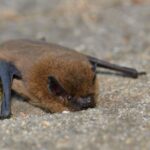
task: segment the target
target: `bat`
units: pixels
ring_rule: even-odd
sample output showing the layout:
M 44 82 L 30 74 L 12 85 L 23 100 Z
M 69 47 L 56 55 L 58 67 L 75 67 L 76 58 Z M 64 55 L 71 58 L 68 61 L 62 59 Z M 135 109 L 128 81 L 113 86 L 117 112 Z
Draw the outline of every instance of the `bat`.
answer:
M 96 103 L 98 84 L 96 72 L 96 68 L 100 67 L 117 71 L 121 72 L 130 77 L 136 78 L 140 75 L 145 74 L 145 72 L 139 72 L 135 69 L 112 64 L 94 57 L 88 56 L 80 53 L 74 50 L 44 41 L 41 40 L 37 41 L 21 39 L 22 40 L 11 40 L 0 44 L 0 76 L 2 84 L 3 91 L 2 102 L 1 106 L 0 119 L 5 119 L 11 117 L 11 90 L 15 91 L 28 99 L 28 102 L 41 108 L 47 111 L 52 113 L 56 112 L 69 111 L 77 111 L 95 107 Z

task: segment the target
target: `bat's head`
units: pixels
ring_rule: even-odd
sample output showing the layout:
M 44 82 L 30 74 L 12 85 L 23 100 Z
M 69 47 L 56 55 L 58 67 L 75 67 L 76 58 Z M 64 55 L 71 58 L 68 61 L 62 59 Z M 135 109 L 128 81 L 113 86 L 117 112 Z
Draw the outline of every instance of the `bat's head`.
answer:
M 42 63 L 44 65 L 37 65 L 38 69 L 34 67 L 35 71 L 33 72 L 32 70 L 32 78 L 30 84 L 33 83 L 32 86 L 33 88 L 29 90 L 33 92 L 35 96 L 36 94 L 36 97 L 40 98 L 43 106 L 41 107 L 46 108 L 52 112 L 61 112 L 65 110 L 73 111 L 77 111 L 95 107 L 96 106 L 97 88 L 97 82 L 95 70 L 88 60 L 77 59 L 73 60 L 74 59 L 68 59 L 66 62 L 64 58 L 62 59 L 64 60 L 51 59 L 48 64 L 47 61 Z
M 81 110 L 89 108 L 91 108 L 95 107 L 96 103 L 95 102 L 95 95 L 94 91 L 91 91 L 89 90 L 90 89 L 94 88 L 93 85 L 89 86 L 91 87 L 87 87 L 88 89 L 83 89 L 86 90 L 88 90 L 90 92 L 86 91 L 86 94 L 84 94 L 83 90 L 80 89 L 81 90 L 80 92 L 79 92 L 76 90 L 80 90 L 76 88 L 78 87 L 76 86 L 80 86 L 75 83 L 75 85 L 71 85 L 74 87 L 69 87 L 73 89 L 67 90 L 63 87 L 63 86 L 55 77 L 51 76 L 49 76 L 48 79 L 48 88 L 50 92 L 51 93 L 56 96 L 58 100 L 64 103 L 70 110 L 74 111 Z M 82 80 L 80 84 L 81 87 L 78 88 L 81 88 L 82 86 Z M 73 92 L 70 91 L 74 89 L 75 91 Z M 73 82 L 78 82 L 79 81 L 75 81 Z M 93 82 L 92 84 L 94 84 L 94 80 Z M 69 84 L 71 83 L 67 83 L 65 84 Z M 81 91 L 82 91 L 83 93 L 81 93 Z

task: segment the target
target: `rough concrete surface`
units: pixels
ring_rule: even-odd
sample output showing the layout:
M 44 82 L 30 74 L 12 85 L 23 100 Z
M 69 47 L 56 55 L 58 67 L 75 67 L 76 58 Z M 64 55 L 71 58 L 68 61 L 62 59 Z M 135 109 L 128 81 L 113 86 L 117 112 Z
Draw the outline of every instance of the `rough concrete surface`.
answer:
M 58 43 L 64 46 L 70 47 L 82 52 L 122 65 L 134 67 L 141 71 L 146 71 L 148 75 L 139 77 L 138 79 L 132 79 L 117 75 L 100 69 L 99 80 L 100 86 L 98 103 L 96 108 L 84 111 L 72 113 L 48 114 L 39 109 L 32 106 L 18 98 L 14 97 L 13 102 L 12 111 L 14 115 L 11 119 L 0 121 L 0 150 L 24 150 L 28 149 L 33 150 L 46 150 L 50 149 L 55 150 L 59 149 L 64 150 L 100 150 L 150 150 L 150 0 L 129 0 L 125 1 L 121 0 L 62 0 L 28 0 L 24 1 L 16 0 L 2 0 L 0 3 L 0 41 L 2 42 L 9 39 L 22 38 L 38 39 L 44 36 L 48 41 Z

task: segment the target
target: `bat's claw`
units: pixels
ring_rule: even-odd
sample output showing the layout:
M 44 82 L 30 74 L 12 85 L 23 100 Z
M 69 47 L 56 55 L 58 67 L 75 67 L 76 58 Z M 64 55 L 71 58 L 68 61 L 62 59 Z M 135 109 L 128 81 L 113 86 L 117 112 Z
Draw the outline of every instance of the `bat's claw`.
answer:
M 143 71 L 144 72 L 138 72 L 138 75 L 146 75 L 147 73 Z
M 12 117 L 10 116 L 13 114 L 8 113 L 10 114 L 0 114 L 0 120 L 8 119 Z

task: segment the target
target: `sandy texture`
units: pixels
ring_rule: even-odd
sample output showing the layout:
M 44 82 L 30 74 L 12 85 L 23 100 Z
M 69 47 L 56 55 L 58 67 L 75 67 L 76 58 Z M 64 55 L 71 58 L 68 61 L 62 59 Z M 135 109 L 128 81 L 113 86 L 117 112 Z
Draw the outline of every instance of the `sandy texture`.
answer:
M 82 52 L 116 63 L 127 66 L 131 66 L 143 71 L 147 71 L 147 75 L 135 80 L 135 79 L 126 78 L 100 69 L 99 80 L 100 84 L 99 97 L 97 108 L 91 109 L 85 111 L 73 113 L 49 114 L 24 102 L 19 98 L 14 97 L 12 111 L 14 115 L 11 119 L 0 121 L 0 150 L 24 150 L 28 149 L 33 150 L 46 150 L 50 149 L 55 150 L 59 149 L 88 150 L 96 150 L 100 149 L 107 150 L 149 150 L 150 146 L 150 0 L 129 0 L 125 1 L 117 0 L 75 0 L 28 0 L 24 1 L 16 0 L 4 0 L 0 2 L 0 42 L 10 39 L 19 38 L 24 38 L 37 39 L 45 37 L 48 41 L 58 43 L 64 46 L 70 47 Z

